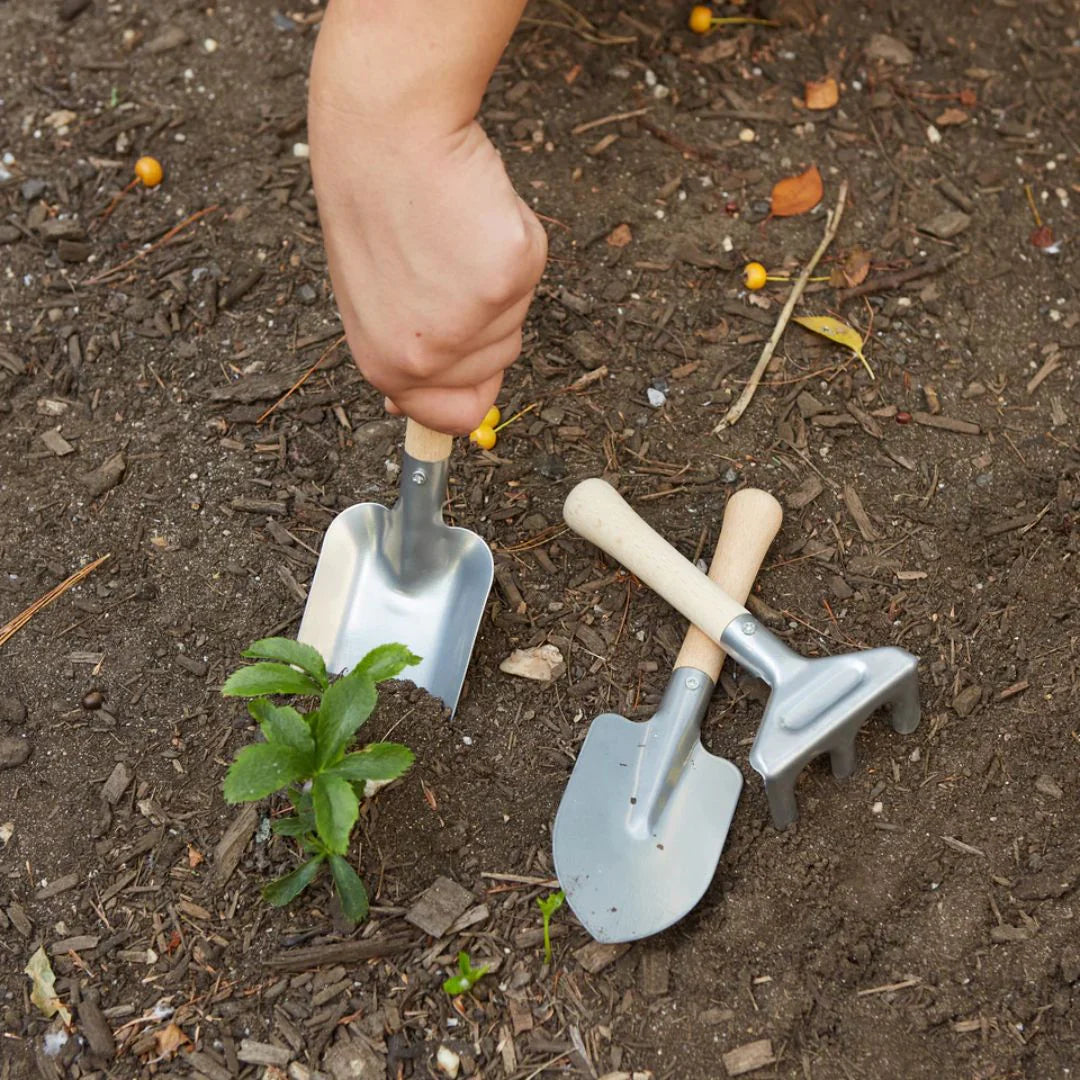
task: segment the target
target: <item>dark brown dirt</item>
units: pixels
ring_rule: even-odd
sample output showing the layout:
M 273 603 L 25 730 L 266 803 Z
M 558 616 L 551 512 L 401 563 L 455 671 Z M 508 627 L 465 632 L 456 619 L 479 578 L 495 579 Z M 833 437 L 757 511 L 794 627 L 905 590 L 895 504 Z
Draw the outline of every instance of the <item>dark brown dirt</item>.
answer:
M 0 1078 L 348 1075 L 340 1056 L 368 1054 L 368 1076 L 435 1077 L 440 1044 L 461 1054 L 463 1076 L 721 1078 L 730 1051 L 767 1038 L 775 1061 L 752 1075 L 789 1078 L 1064 1077 L 1080 1066 L 1078 687 L 1080 500 L 1077 239 L 1080 6 L 1073 0 L 1029 4 L 829 3 L 811 25 L 727 30 L 712 61 L 685 27 L 688 4 L 583 4 L 594 30 L 562 28 L 572 9 L 537 0 L 494 77 L 483 115 L 521 191 L 549 221 L 552 259 L 500 404 L 508 416 L 536 402 L 487 455 L 461 445 L 454 459 L 451 513 L 492 542 L 501 574 L 476 645 L 467 695 L 452 723 L 422 693 L 393 688 L 370 723 L 417 750 L 416 769 L 366 805 L 355 857 L 376 897 L 367 959 L 273 966 L 280 953 L 349 938 L 323 882 L 285 912 L 266 909 L 257 887 L 295 861 L 258 807 L 230 875 L 219 844 L 235 815 L 219 794 L 227 763 L 253 732 L 218 688 L 252 638 L 295 631 L 320 538 L 334 512 L 364 498 L 392 502 L 401 433 L 341 350 L 265 421 L 257 420 L 338 336 L 305 158 L 304 73 L 318 24 L 254 3 L 149 5 L 94 4 L 0 4 L 0 388 L 0 619 L 7 620 L 94 557 L 112 557 L 0 648 Z M 895 643 L 920 655 L 923 725 L 903 739 L 876 721 L 861 735 L 856 775 L 839 784 L 819 765 L 802 778 L 798 826 L 777 834 L 746 756 L 761 711 L 759 686 L 729 668 L 706 725 L 706 744 L 744 769 L 746 788 L 712 889 L 672 931 L 601 959 L 566 908 L 555 915 L 554 963 L 544 968 L 535 898 L 552 890 L 549 828 L 589 719 L 607 708 L 647 717 L 663 689 L 684 621 L 561 526 L 560 503 L 577 479 L 604 474 L 688 555 L 710 551 L 727 494 L 753 483 L 785 501 L 785 524 L 759 581 L 760 615 L 805 655 Z M 851 198 L 824 272 L 857 247 L 873 257 L 865 299 L 813 285 L 799 311 L 838 314 L 866 332 L 874 381 L 844 352 L 791 326 L 745 418 L 718 437 L 711 430 L 742 387 L 780 310 L 783 285 L 749 297 L 738 270 L 751 257 L 776 270 L 808 259 L 843 178 Z M 472 891 L 465 927 L 428 939 L 402 916 L 440 874 Z M 55 1055 L 22 968 L 44 943 L 75 1026 Z M 772 183 L 813 163 L 826 179 L 822 207 L 795 219 L 767 219 Z M 546 688 L 498 672 L 510 649 L 547 642 L 564 651 L 567 674 Z M 439 987 L 461 948 L 497 968 L 458 1009 Z M 100 216 L 142 152 L 163 160 L 167 179 Z M 838 107 L 812 114 L 800 106 L 805 81 L 831 74 L 841 82 Z M 953 252 L 962 256 L 940 273 L 890 288 L 887 275 Z M 1024 183 L 1061 248 L 1036 248 Z M 215 207 L 141 259 L 176 224 Z M 977 435 L 935 426 L 940 418 L 964 421 Z

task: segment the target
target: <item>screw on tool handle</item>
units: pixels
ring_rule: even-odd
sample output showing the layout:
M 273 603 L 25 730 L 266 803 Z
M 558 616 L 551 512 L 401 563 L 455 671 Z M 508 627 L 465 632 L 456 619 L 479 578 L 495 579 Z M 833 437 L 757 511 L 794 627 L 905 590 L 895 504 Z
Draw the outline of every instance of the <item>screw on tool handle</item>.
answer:
M 571 529 L 594 544 L 629 570 L 717 643 L 727 626 L 737 617 L 747 614 L 746 609 L 700 571 L 648 525 L 609 484 L 598 478 L 589 478 L 577 484 L 568 495 L 563 508 L 564 519 Z
M 452 450 L 453 436 L 437 432 L 424 426 L 411 418 L 407 420 L 405 438 L 405 451 L 416 461 L 432 463 L 448 459 Z
M 734 493 L 727 502 L 719 536 L 709 571 L 709 578 L 718 585 L 737 603 L 745 603 L 765 556 L 781 525 L 783 512 L 780 504 L 771 494 L 759 489 L 747 488 Z M 690 625 L 675 663 L 675 668 L 690 667 L 703 671 L 715 684 L 726 652 L 695 625 Z

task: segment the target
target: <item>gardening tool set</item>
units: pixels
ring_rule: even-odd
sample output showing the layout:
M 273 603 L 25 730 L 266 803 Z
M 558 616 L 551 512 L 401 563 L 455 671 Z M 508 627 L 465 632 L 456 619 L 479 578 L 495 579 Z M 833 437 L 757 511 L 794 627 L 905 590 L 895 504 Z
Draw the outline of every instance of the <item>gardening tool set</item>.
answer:
M 887 706 L 894 731 L 911 734 L 920 721 L 917 657 L 895 646 L 809 660 L 795 653 L 748 612 L 743 603 L 782 519 L 778 502 L 765 492 L 747 488 L 729 498 L 712 566 L 707 576 L 646 524 L 609 484 L 589 478 L 570 490 L 563 515 L 571 529 L 623 565 L 689 620 L 691 624 L 658 710 L 650 720 L 637 723 L 609 713 L 594 718 L 559 807 L 553 830 L 553 855 L 558 879 L 575 914 L 598 942 L 623 942 L 655 934 L 685 916 L 700 900 L 714 875 L 744 782 L 737 766 L 706 751 L 699 735 L 725 653 L 772 688 L 748 761 L 762 779 L 773 823 L 780 830 L 797 820 L 796 779 L 810 759 L 827 752 L 835 778 L 844 778 L 854 771 L 857 732 L 875 711 Z M 392 510 L 371 502 L 354 506 L 335 517 L 325 536 L 298 636 L 322 652 L 332 673 L 345 673 L 376 645 L 399 640 L 423 658 L 408 677 L 455 710 L 493 577 L 492 552 L 478 535 L 442 522 L 451 439 L 409 421 L 407 425 L 400 497 Z

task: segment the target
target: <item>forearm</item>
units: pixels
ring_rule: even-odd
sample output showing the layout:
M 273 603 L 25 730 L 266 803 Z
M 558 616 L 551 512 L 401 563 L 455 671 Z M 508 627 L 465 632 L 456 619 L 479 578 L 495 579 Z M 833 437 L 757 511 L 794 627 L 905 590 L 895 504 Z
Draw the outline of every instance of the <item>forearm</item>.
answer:
M 310 98 L 312 107 L 345 113 L 372 126 L 391 129 L 404 125 L 444 133 L 460 129 L 475 118 L 488 81 L 521 16 L 526 0 L 456 0 L 438 7 L 428 0 L 331 0 L 320 29 L 313 65 Z

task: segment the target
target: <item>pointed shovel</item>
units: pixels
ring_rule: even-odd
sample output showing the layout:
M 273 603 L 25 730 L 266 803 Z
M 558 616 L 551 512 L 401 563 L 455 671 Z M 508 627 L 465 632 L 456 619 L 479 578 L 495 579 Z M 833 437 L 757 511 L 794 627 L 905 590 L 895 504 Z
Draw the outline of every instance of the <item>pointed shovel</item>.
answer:
M 332 674 L 345 674 L 375 646 L 399 642 L 421 657 L 419 665 L 406 669 L 405 676 L 455 711 L 493 578 L 493 556 L 484 539 L 467 529 L 445 525 L 442 516 L 452 438 L 407 420 L 398 502 L 390 509 L 376 503 L 357 504 L 336 515 L 325 534 L 297 638 L 321 651 Z
M 742 787 L 742 774 L 733 763 L 707 752 L 700 740 L 700 728 L 724 659 L 724 651 L 693 625 L 687 633 L 657 714 L 645 722 L 634 722 L 610 713 L 593 719 L 557 813 L 553 831 L 553 852 L 556 874 L 574 913 L 597 942 L 625 942 L 655 934 L 683 918 L 698 902 L 712 881 Z M 778 502 L 766 492 L 746 488 L 729 498 L 709 577 L 741 602 L 745 601 L 768 548 L 779 529 L 783 513 Z

